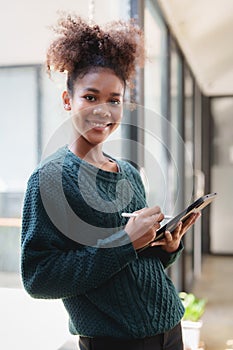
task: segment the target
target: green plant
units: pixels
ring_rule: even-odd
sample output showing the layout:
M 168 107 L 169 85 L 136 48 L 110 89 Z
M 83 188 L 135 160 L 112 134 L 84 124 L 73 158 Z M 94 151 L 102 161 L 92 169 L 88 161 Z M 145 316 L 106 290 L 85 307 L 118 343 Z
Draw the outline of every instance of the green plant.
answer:
M 185 313 L 183 317 L 183 320 L 187 320 L 195 322 L 199 320 L 203 314 L 205 310 L 206 303 L 206 299 L 202 299 L 196 298 L 194 294 L 191 293 L 181 292 L 180 291 L 179 296 L 183 304 L 185 309 Z

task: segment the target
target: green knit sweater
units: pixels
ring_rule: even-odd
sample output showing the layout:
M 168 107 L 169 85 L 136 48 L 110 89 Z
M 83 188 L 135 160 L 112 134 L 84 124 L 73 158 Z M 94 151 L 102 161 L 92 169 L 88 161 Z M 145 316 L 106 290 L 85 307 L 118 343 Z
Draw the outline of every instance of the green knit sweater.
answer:
M 159 247 L 149 248 L 140 253 L 137 253 L 124 229 L 127 219 L 120 216 L 123 211 L 131 212 L 143 208 L 146 204 L 144 188 L 139 174 L 133 166 L 122 160 L 117 160 L 119 172 L 109 172 L 101 170 L 78 158 L 65 146 L 58 151 L 37 167 L 29 179 L 24 201 L 22 233 L 22 251 L 21 264 L 24 287 L 31 296 L 37 298 L 61 298 L 69 315 L 71 333 L 89 337 L 104 336 L 123 338 L 142 338 L 164 332 L 174 327 L 182 318 L 184 310 L 173 284 L 164 270 L 181 254 L 182 246 L 176 253 L 168 254 Z

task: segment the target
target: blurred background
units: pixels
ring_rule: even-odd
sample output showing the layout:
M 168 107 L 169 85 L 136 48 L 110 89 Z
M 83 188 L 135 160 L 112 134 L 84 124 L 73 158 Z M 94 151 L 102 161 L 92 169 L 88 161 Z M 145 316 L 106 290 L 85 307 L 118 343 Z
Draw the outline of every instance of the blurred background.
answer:
M 47 48 L 53 36 L 50 26 L 55 24 L 58 17 L 58 11 L 74 12 L 99 24 L 113 20 L 135 18 L 139 25 L 144 29 L 148 59 L 144 69 L 138 72 L 134 94 L 138 108 L 128 116 L 129 120 L 136 120 L 138 128 L 133 126 L 121 127 L 122 146 L 118 153 L 138 166 L 145 180 L 149 205 L 159 204 L 167 214 L 175 215 L 194 199 L 206 193 L 217 192 L 219 197 L 203 211 L 203 216 L 185 238 L 185 250 L 183 256 L 168 272 L 179 291 L 195 292 L 197 296 L 208 299 L 201 332 L 202 347 L 212 350 L 233 349 L 233 299 L 232 294 L 233 258 L 233 238 L 232 234 L 233 214 L 233 43 L 233 0 L 96 0 L 82 1 L 68 0 L 32 1 L 0 0 L 1 5 L 0 20 L 0 40 L 1 44 L 0 67 L 0 158 L 1 162 L 0 183 L 0 345 L 4 350 L 21 349 L 65 350 L 74 349 L 75 338 L 68 334 L 67 318 L 60 301 L 47 301 L 33 300 L 24 292 L 20 277 L 20 236 L 22 201 L 28 178 L 41 159 L 43 153 L 58 127 L 68 119 L 63 109 L 61 94 L 64 87 L 64 77 L 54 76 L 51 81 L 46 74 L 44 64 Z M 124 144 L 123 139 L 130 139 L 136 142 Z M 151 162 L 152 154 L 156 162 Z

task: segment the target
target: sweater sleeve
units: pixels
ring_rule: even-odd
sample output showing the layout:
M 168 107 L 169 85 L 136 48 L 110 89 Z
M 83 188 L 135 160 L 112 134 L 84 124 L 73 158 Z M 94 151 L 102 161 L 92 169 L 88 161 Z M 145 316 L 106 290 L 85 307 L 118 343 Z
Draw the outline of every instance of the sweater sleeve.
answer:
M 82 245 L 72 240 L 61 233 L 48 216 L 42 202 L 39 185 L 38 172 L 33 174 L 29 180 L 24 201 L 21 246 L 21 268 L 23 284 L 28 293 L 35 298 L 64 298 L 85 293 L 92 288 L 96 288 L 116 274 L 132 261 L 137 258 L 137 254 L 127 236 L 126 232 L 122 231 L 115 234 L 117 240 L 122 239 L 126 244 L 110 248 L 106 248 L 105 242 L 100 242 L 97 247 L 87 246 Z M 105 248 L 101 248 L 102 244 Z
M 147 248 L 139 254 L 140 256 L 149 257 L 158 257 L 162 263 L 165 269 L 171 266 L 180 256 L 184 248 L 182 241 L 181 242 L 178 248 L 175 252 L 171 253 L 169 253 L 164 250 L 159 246 L 151 247 Z

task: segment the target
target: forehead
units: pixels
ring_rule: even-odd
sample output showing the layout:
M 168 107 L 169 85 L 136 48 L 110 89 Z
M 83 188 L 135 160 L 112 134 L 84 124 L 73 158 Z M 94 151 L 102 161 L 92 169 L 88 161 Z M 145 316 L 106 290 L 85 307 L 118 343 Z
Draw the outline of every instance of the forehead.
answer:
M 81 89 L 94 88 L 100 91 L 107 91 L 116 93 L 120 93 L 122 94 L 124 90 L 124 83 L 114 72 L 114 71 L 108 68 L 104 68 L 98 67 L 100 68 L 94 68 L 90 70 L 84 75 L 80 77 L 81 76 L 78 77 L 75 83 L 75 89 Z

